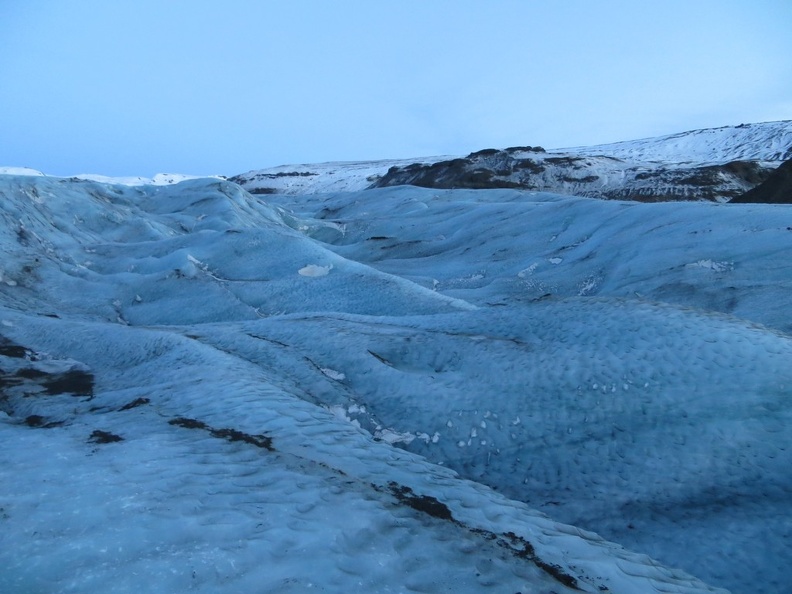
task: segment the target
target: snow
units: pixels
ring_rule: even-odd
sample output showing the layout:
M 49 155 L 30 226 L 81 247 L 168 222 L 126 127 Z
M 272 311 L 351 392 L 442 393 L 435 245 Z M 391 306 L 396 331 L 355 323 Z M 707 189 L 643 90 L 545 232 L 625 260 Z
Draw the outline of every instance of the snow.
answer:
M 739 160 L 757 160 L 777 163 L 792 158 L 792 120 L 756 123 L 699 130 L 652 138 L 583 147 L 557 149 L 552 152 L 566 152 L 581 155 L 605 155 L 629 161 L 697 164 L 721 164 Z
M 788 592 L 792 554 L 792 451 L 788 446 L 792 409 L 792 324 L 787 301 L 792 282 L 792 211 L 782 206 L 684 203 L 641 204 L 510 190 L 435 190 L 406 187 L 361 191 L 253 196 L 225 179 L 192 179 L 161 185 L 132 185 L 10 172 L 0 180 L 0 591 L 145 592 L 574 592 Z M 357 183 L 373 171 L 360 163 Z M 297 181 L 313 176 L 279 176 L 276 180 Z
M 319 277 L 328 275 L 333 266 L 331 265 L 325 266 L 321 266 L 313 264 L 310 264 L 298 270 L 298 273 L 303 276 L 312 277 Z
M 170 185 L 193 179 L 225 179 L 221 176 L 197 176 L 184 174 L 166 173 L 159 173 L 151 178 L 140 176 L 132 176 L 114 177 L 95 174 L 78 174 L 70 177 L 74 179 L 97 182 L 107 184 L 132 186 L 155 185 Z M 0 175 L 31 176 L 46 176 L 46 174 L 34 169 L 23 167 L 0 167 Z
M 293 195 L 346 191 L 350 192 L 364 190 L 394 166 L 402 167 L 416 162 L 429 164 L 453 157 L 438 156 L 424 158 L 369 161 L 335 162 L 315 164 L 287 165 L 252 171 L 235 176 L 232 180 L 243 185 L 245 189 L 253 193 L 279 193 Z
M 7 175 L 30 176 L 44 176 L 45 174 L 37 170 L 31 168 L 23 167 L 12 167 L 4 166 L 0 168 L 0 175 Z
M 150 178 L 137 176 L 133 177 L 110 177 L 93 174 L 80 174 L 73 176 L 77 179 L 111 184 L 132 186 L 151 185 L 169 185 L 195 179 L 225 179 L 221 176 L 198 176 L 182 174 L 166 173 L 159 173 Z

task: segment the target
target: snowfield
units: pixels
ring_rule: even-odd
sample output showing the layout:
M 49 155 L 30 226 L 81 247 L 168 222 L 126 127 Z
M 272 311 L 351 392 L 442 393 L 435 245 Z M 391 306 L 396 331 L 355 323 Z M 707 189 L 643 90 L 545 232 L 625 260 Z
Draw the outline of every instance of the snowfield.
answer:
M 388 171 L 392 167 L 406 166 L 416 162 L 429 164 L 442 160 L 447 157 L 433 157 L 435 158 L 368 161 L 358 162 L 336 162 L 316 164 L 284 165 L 261 170 L 257 170 L 234 176 L 231 180 L 241 185 L 250 192 L 256 194 L 269 194 L 278 193 L 294 195 L 346 191 L 360 191 L 368 188 Z
M 606 155 L 626 160 L 655 161 L 666 163 L 683 163 L 705 165 L 715 164 L 738 160 L 754 160 L 780 162 L 792 158 L 792 121 L 785 121 L 753 123 L 690 131 L 655 138 L 627 141 L 595 146 L 570 148 L 560 150 L 586 155 Z
M 254 195 L 223 179 L 193 179 L 160 185 L 121 184 L 8 170 L 0 185 L 0 592 L 440 592 L 787 593 L 792 582 L 792 347 L 789 296 L 792 289 L 792 212 L 785 206 L 697 203 L 641 204 L 517 190 L 443 190 L 401 186 L 366 190 Z M 376 174 L 360 165 L 359 179 Z

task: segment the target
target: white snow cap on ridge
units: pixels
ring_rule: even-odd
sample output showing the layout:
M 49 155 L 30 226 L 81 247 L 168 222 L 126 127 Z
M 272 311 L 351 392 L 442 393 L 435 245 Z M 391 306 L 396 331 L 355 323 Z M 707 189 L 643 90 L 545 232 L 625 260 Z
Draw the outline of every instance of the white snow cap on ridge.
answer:
M 560 148 L 553 151 L 586 155 L 604 155 L 632 161 L 662 161 L 670 163 L 707 164 L 720 164 L 738 160 L 782 161 L 792 158 L 792 120 L 784 120 L 696 130 L 657 137 L 582 147 Z
M 115 185 L 135 186 L 150 185 L 172 185 L 186 180 L 210 178 L 219 179 L 226 179 L 222 176 L 217 175 L 207 176 L 201 176 L 173 173 L 159 173 L 150 178 L 139 176 L 125 176 L 117 177 L 86 173 L 68 176 L 68 178 L 85 180 Z M 0 168 L 0 175 L 32 176 L 55 177 L 62 177 L 60 176 L 52 176 L 32 168 L 24 167 L 5 166 Z

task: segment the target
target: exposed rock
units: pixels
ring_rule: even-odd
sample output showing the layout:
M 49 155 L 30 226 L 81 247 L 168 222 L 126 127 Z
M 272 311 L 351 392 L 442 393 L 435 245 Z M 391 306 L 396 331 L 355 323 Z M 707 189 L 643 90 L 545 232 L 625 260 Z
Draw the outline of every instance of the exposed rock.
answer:
M 736 203 L 758 203 L 781 204 L 788 204 L 792 203 L 792 160 L 788 160 L 771 173 L 761 184 L 739 196 L 732 199 L 731 202 Z
M 737 161 L 719 165 L 692 166 L 655 163 L 630 163 L 608 156 L 583 156 L 572 154 L 551 154 L 525 147 L 529 150 L 515 149 L 498 150 L 487 149 L 470 154 L 466 157 L 427 164 L 418 163 L 392 168 L 370 187 L 383 187 L 403 185 L 445 189 L 478 189 L 513 188 L 599 198 L 651 202 L 685 200 L 727 201 L 766 179 L 772 169 L 756 161 Z
M 62 422 L 50 422 L 34 410 L 35 406 L 33 401 L 40 397 L 54 396 L 64 394 L 92 399 L 94 391 L 94 376 L 84 365 L 72 360 L 52 359 L 16 343 L 4 336 L 0 335 L 0 410 L 10 416 L 19 415 L 29 427 L 54 427 Z
M 126 404 L 119 409 L 121 411 L 125 411 L 142 406 L 150 403 L 150 398 L 138 398 Z
M 171 425 L 189 429 L 197 429 L 207 431 L 214 437 L 226 440 L 232 442 L 243 442 L 265 450 L 274 451 L 271 437 L 264 435 L 254 435 L 242 432 L 232 428 L 223 428 L 219 429 L 213 428 L 201 421 L 183 417 L 177 417 L 167 422 Z
M 113 433 L 101 430 L 94 430 L 88 440 L 90 443 L 103 444 L 112 443 L 116 442 L 123 441 L 122 437 Z

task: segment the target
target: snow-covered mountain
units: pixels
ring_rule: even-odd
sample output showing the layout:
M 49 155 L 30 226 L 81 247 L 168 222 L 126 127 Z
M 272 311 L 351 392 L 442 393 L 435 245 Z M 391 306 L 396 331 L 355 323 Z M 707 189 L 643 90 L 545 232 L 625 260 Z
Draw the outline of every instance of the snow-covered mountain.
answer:
M 742 194 L 767 178 L 773 166 L 753 161 L 736 161 L 723 165 L 686 166 L 663 163 L 629 162 L 609 156 L 582 156 L 572 153 L 549 153 L 517 148 L 500 151 L 486 150 L 471 154 L 464 158 L 438 162 L 431 165 L 411 165 L 407 167 L 390 169 L 374 186 L 383 187 L 402 185 L 449 189 L 458 188 L 486 189 L 491 188 L 516 188 L 598 198 L 630 200 L 649 202 L 692 200 L 727 201 Z
M 22 173 L 0 177 L 0 591 L 293 592 L 685 592 L 786 593 L 792 580 L 792 451 L 788 446 L 792 416 L 791 211 L 776 205 L 607 201 L 516 189 L 445 189 L 398 186 L 355 191 L 251 194 L 230 180 L 196 179 L 165 185 L 126 185 Z M 361 163 L 350 174 L 337 164 L 314 168 L 346 190 L 380 171 Z M 322 176 L 275 176 L 279 184 Z M 551 155 L 520 149 L 527 159 Z
M 629 161 L 674 163 L 696 165 L 725 164 L 734 161 L 764 161 L 778 163 L 792 158 L 792 120 L 745 124 L 697 130 L 659 137 L 586 147 L 560 149 L 566 152 L 582 155 L 606 155 Z
M 515 147 L 501 150 L 487 149 L 459 158 L 440 157 L 414 160 L 291 166 L 250 172 L 231 178 L 250 192 L 299 194 L 336 191 L 355 191 L 370 187 L 382 187 L 408 184 L 436 188 L 515 188 L 582 196 L 650 202 L 676 200 L 702 200 L 724 202 L 742 194 L 765 180 L 771 171 L 783 161 L 792 157 L 792 121 L 781 121 L 692 131 L 663 137 L 595 146 L 546 151 L 541 147 Z
M 228 179 L 240 185 L 252 194 L 284 194 L 293 195 L 364 190 L 370 187 L 386 173 L 390 168 L 407 166 L 417 162 L 431 164 L 449 157 L 434 157 L 436 158 L 368 161 L 360 162 L 337 162 L 303 165 L 286 165 L 254 171 L 234 176 Z

